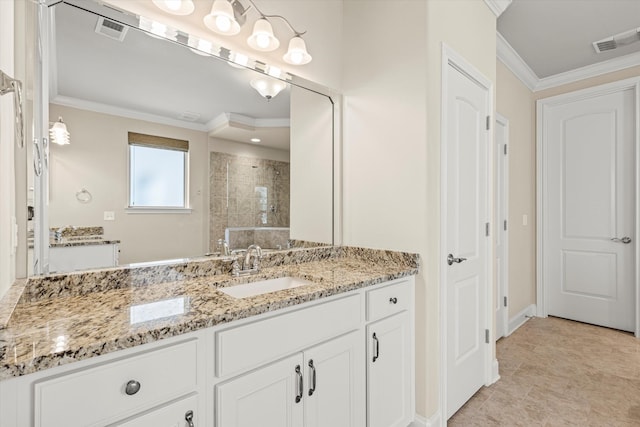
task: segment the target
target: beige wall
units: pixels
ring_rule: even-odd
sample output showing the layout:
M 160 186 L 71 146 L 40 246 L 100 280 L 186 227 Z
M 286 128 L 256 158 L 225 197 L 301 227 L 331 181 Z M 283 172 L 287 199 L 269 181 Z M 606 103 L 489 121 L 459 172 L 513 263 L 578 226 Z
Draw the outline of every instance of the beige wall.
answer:
M 430 418 L 438 409 L 439 341 L 439 254 L 441 70 L 442 42 L 446 43 L 470 62 L 493 83 L 496 79 L 496 19 L 484 2 L 473 0 L 450 1 L 446 0 L 377 2 L 368 2 L 366 8 L 358 0 L 346 0 L 344 10 L 344 55 L 343 60 L 344 130 L 344 244 L 416 252 L 420 253 L 423 264 L 416 282 L 416 363 L 417 413 Z
M 203 255 L 208 249 L 208 141 L 206 133 L 51 104 L 50 109 L 50 121 L 62 116 L 71 134 L 71 145 L 59 146 L 52 144 L 50 154 L 50 169 L 49 223 L 52 227 L 65 225 L 84 226 L 103 226 L 107 238 L 121 240 L 120 264 Z M 192 213 L 176 214 L 157 213 L 151 214 L 125 212 L 128 203 L 128 131 L 189 140 L 189 174 L 190 188 L 189 195 Z M 85 204 L 79 203 L 74 195 L 82 188 L 86 188 L 93 196 L 92 202 Z M 115 221 L 104 221 L 104 211 L 115 211 Z
M 501 62 L 497 61 L 496 111 L 509 120 L 509 206 L 509 274 L 508 278 L 509 288 L 509 302 L 508 309 L 510 319 L 532 304 L 536 303 L 536 186 L 535 104 L 533 93 Z M 528 225 L 523 225 L 523 215 L 527 215 Z

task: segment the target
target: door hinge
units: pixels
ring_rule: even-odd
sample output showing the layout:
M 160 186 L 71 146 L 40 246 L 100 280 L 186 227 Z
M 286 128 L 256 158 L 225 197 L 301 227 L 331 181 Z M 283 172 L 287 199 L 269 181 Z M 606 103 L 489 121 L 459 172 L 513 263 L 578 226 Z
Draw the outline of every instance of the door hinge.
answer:
M 504 155 L 507 155 L 507 150 L 508 152 L 507 145 L 508 144 L 505 144 L 504 147 Z
M 490 234 L 490 224 L 488 221 L 485 225 L 485 235 L 488 237 Z
M 504 232 L 505 231 L 507 231 L 507 220 L 505 219 L 503 223 Z
M 487 116 L 486 119 L 486 130 L 490 130 L 490 124 L 491 116 Z
M 490 340 L 489 342 L 490 337 L 490 333 L 489 329 L 485 329 L 485 343 L 489 344 Z
M 507 296 L 504 296 L 504 307 L 507 307 Z

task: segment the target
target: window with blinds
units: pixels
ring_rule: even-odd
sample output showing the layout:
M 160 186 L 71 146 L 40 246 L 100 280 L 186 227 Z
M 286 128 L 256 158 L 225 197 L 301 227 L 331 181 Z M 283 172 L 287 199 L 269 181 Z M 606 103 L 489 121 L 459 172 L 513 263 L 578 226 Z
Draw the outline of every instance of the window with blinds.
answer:
M 188 181 L 187 174 L 189 143 L 188 141 L 157 136 L 128 132 L 129 154 L 129 208 L 187 208 L 187 185 Z

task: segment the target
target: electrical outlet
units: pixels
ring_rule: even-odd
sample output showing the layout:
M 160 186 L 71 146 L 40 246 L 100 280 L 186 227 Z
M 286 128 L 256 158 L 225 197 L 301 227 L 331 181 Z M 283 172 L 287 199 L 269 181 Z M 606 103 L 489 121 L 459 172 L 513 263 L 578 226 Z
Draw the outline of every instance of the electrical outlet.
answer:
M 113 211 L 104 211 L 104 220 L 107 221 L 114 221 L 115 219 L 115 212 Z

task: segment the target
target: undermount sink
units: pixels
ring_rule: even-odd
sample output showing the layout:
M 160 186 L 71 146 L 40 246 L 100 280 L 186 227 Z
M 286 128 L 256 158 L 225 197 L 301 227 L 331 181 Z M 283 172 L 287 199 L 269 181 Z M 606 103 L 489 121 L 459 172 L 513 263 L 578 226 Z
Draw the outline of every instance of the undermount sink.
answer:
M 294 277 L 282 277 L 280 278 L 264 280 L 250 283 L 218 288 L 218 290 L 226 294 L 235 298 L 245 298 L 255 296 L 287 289 L 291 289 L 302 286 L 312 284 L 313 282 L 307 280 Z

